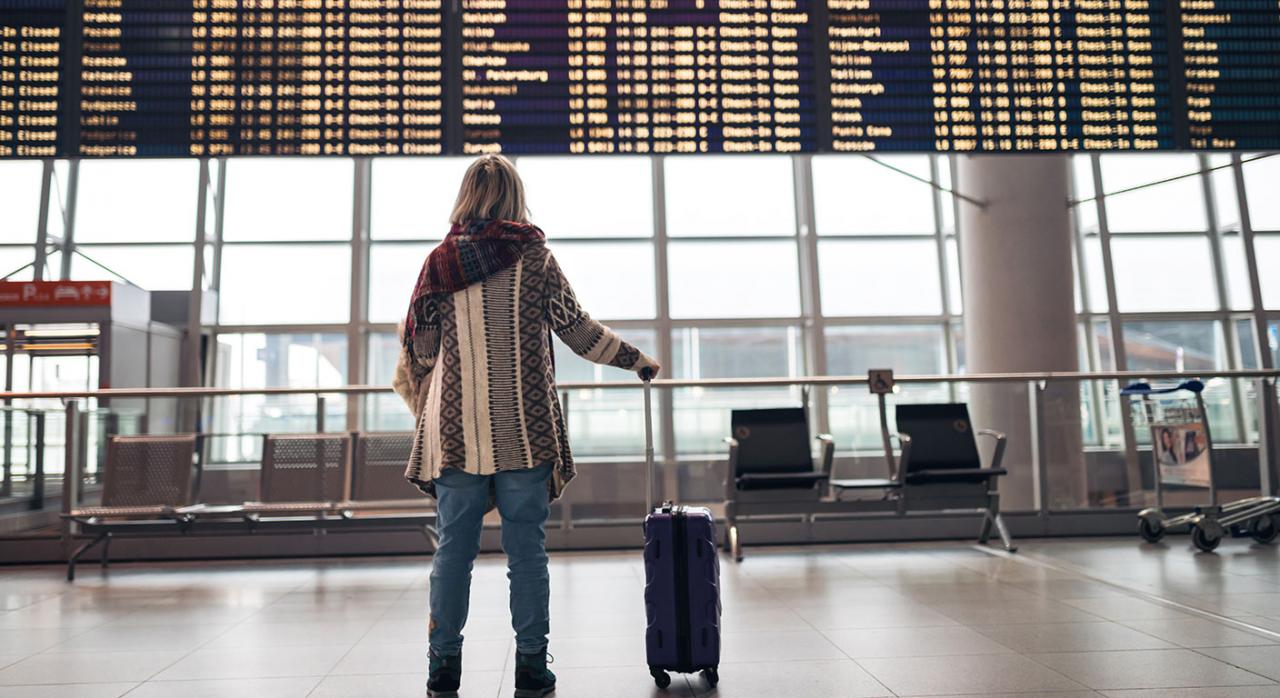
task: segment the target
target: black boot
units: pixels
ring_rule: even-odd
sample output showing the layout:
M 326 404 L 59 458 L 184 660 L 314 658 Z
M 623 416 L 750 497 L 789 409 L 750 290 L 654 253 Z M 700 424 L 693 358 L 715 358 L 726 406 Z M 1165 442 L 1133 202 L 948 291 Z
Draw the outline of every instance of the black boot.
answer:
M 555 692 L 556 676 L 547 668 L 548 656 L 545 649 L 531 654 L 525 654 L 517 651 L 515 675 L 515 698 L 541 698 Z
M 430 651 L 429 674 L 427 685 L 427 694 L 429 698 L 455 698 L 459 689 L 462 670 L 461 655 L 441 657 Z

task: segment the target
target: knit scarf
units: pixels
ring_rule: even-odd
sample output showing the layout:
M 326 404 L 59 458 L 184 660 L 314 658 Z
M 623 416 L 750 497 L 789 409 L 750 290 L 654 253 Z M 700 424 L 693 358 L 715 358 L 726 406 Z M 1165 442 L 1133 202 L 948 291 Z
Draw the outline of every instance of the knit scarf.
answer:
M 506 220 L 474 220 L 462 225 L 453 225 L 447 236 L 428 256 L 424 263 L 415 287 L 405 322 L 405 342 L 412 343 L 416 328 L 416 309 L 422 299 L 438 294 L 451 294 L 483 280 L 513 265 L 522 255 L 527 243 L 544 241 L 543 231 L 534 225 Z

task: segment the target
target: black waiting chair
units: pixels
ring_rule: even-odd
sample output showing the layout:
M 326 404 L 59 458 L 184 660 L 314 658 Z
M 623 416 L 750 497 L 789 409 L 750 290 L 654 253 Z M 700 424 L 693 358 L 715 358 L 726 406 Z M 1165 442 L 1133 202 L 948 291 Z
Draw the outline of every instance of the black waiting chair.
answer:
M 728 475 L 725 482 L 726 546 L 736 559 L 741 559 L 741 549 L 736 521 L 739 516 L 806 513 L 822 498 L 828 488 L 835 445 L 829 434 L 815 437 L 821 445 L 820 461 L 815 465 L 812 453 L 807 411 L 802 407 L 734 410 L 731 417 L 732 436 L 726 439 L 729 449 Z
M 1005 435 L 991 429 L 973 430 L 966 404 L 900 404 L 894 409 L 902 450 L 898 472 L 891 472 L 889 480 L 833 480 L 832 486 L 837 498 L 846 490 L 888 486 L 899 490 L 899 513 L 914 512 L 974 511 L 984 516 L 978 542 L 985 544 L 989 539 L 992 527 L 996 528 L 1005 549 L 1011 551 L 1016 549 L 1000 514 L 997 480 L 1008 472 L 1001 466 L 1007 441 Z M 993 438 L 994 446 L 990 464 L 984 467 L 977 445 L 977 436 Z

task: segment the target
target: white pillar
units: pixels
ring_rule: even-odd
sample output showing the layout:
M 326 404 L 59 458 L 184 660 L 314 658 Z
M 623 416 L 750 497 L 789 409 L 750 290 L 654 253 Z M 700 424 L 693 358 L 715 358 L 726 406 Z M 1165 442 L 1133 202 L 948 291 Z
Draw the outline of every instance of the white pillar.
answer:
M 960 208 L 960 253 L 964 299 L 964 339 L 968 373 L 1074 371 L 1079 369 L 1069 210 L 1070 161 L 1066 155 L 958 156 L 957 191 L 984 204 L 962 202 Z M 1004 463 L 1011 473 L 1001 483 L 1002 506 L 1012 510 L 1029 510 L 1035 507 L 1032 459 L 1034 431 L 1026 385 L 996 383 L 972 385 L 970 407 L 976 428 L 995 428 L 1010 436 Z M 1050 505 L 1079 505 L 1085 502 L 1085 476 L 1079 406 L 1079 385 L 1072 383 L 1048 388 L 1044 456 L 1047 467 Z

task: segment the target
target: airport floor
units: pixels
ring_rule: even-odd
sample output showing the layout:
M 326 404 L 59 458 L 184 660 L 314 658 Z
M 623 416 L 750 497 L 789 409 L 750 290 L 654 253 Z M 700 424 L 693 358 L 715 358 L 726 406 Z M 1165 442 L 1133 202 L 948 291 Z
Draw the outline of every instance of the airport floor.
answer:
M 757 697 L 975 695 L 1280 697 L 1280 550 L 1228 539 L 1215 554 L 1195 554 L 1183 536 L 1163 546 L 1144 546 L 1129 538 L 1024 541 L 1017 556 L 985 552 L 963 542 L 900 545 L 751 548 L 740 566 L 723 560 L 724 647 L 719 689 L 709 690 L 699 677 L 677 678 L 666 696 Z M 427 558 L 115 565 L 105 575 L 87 563 L 75 584 L 63 582 L 61 567 L 0 568 L 0 694 L 7 698 L 210 697 L 299 698 L 425 695 Z M 553 553 L 552 645 L 561 698 L 659 696 L 644 665 L 642 571 L 638 553 Z M 466 644 L 462 696 L 510 696 L 512 659 L 503 559 L 488 555 L 477 564 Z

